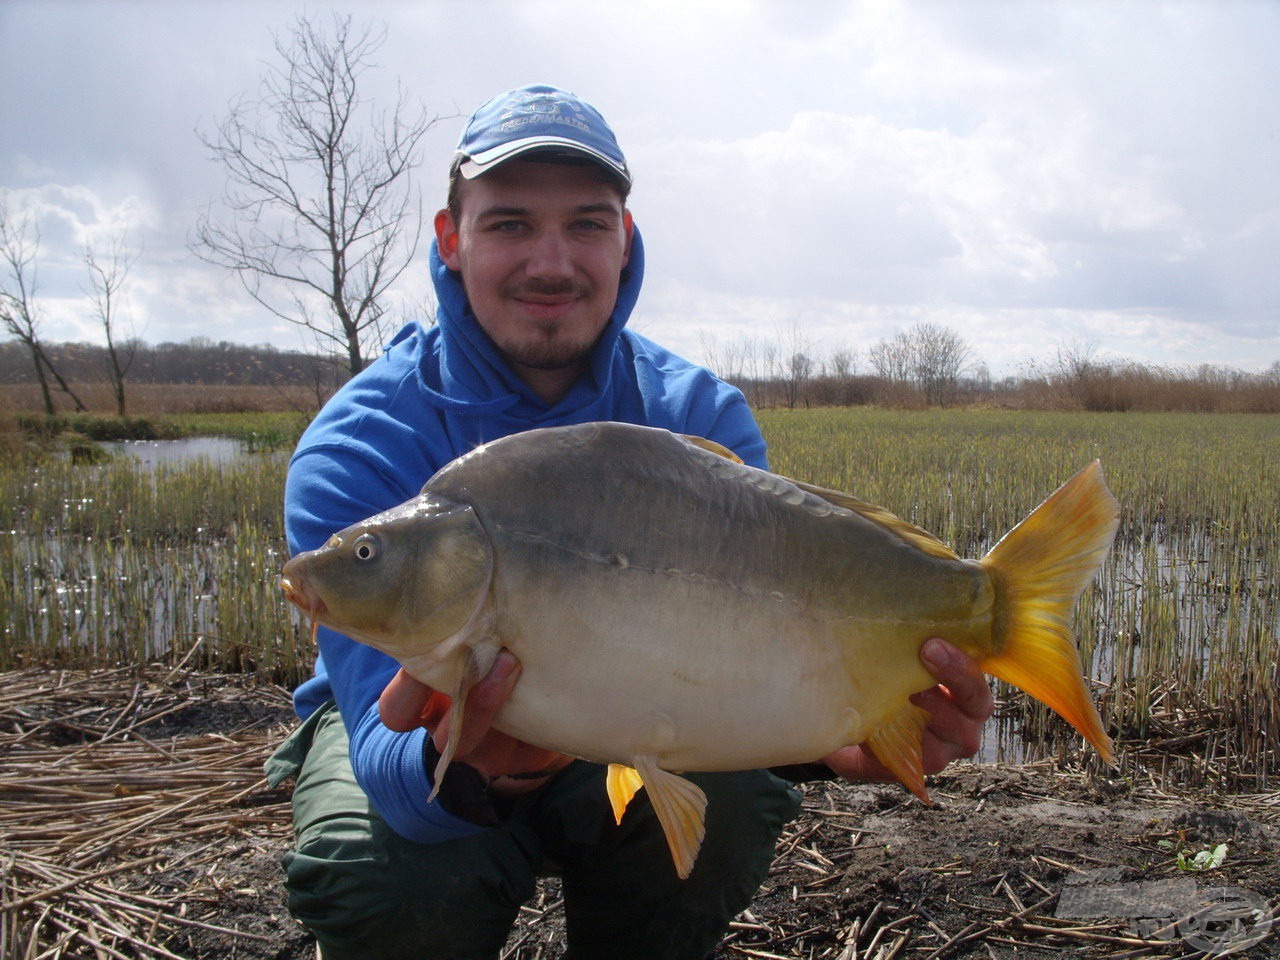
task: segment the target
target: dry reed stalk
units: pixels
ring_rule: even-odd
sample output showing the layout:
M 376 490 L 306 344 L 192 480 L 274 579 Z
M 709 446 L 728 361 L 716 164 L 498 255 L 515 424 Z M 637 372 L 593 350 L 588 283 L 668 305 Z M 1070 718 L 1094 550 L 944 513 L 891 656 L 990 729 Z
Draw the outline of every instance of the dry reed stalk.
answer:
M 107 957 L 185 960 L 170 947 L 195 930 L 230 944 L 269 940 L 262 934 L 209 921 L 228 896 L 214 868 L 238 848 L 243 854 L 283 836 L 288 828 L 287 794 L 267 789 L 260 766 L 289 711 L 287 693 L 267 685 L 253 684 L 252 710 L 245 711 L 244 678 L 132 667 L 83 673 L 31 669 L 5 674 L 0 705 L 0 829 L 5 835 L 5 858 L 0 864 L 0 957 Z M 184 736 L 185 711 L 199 713 L 196 729 Z M 209 717 L 221 707 L 226 718 Z
M 85 672 L 30 669 L 0 676 L 0 835 L 0 955 L 6 958 L 180 960 L 219 956 L 300 960 L 314 949 L 284 913 L 273 861 L 289 842 L 287 793 L 266 789 L 260 763 L 291 719 L 286 692 L 248 679 L 158 666 Z M 926 811 L 898 789 L 815 784 L 806 788 L 803 814 L 785 829 L 767 880 L 751 908 L 736 919 L 715 956 L 819 960 L 965 960 L 972 957 L 1071 954 L 1099 957 L 1178 956 L 1177 942 L 1142 940 L 1121 923 L 1068 921 L 1048 913 L 1066 878 L 1131 863 L 1141 849 L 1130 845 L 1097 848 L 1037 836 L 1026 849 L 983 859 L 984 842 L 969 824 L 1000 811 L 1038 804 L 1088 817 L 1114 788 L 1127 804 L 1139 803 L 1151 823 L 1164 823 L 1186 807 L 1186 796 L 1148 764 L 1120 785 L 1052 756 L 1008 773 L 985 767 L 932 785 L 939 807 Z M 549 960 L 562 955 L 564 912 L 558 879 L 549 878 L 521 913 L 503 960 Z M 1280 792 L 1231 796 L 1230 808 L 1257 823 L 1280 824 Z M 900 838 L 922 830 L 946 839 L 938 824 L 957 823 L 950 841 L 898 856 Z M 1271 860 L 1233 847 L 1229 862 L 1280 882 Z M 232 865 L 257 856 L 273 869 L 247 880 Z M 1178 832 L 1167 825 L 1142 840 L 1146 850 Z M 1145 743 L 1121 743 L 1130 756 L 1144 755 Z M 1172 871 L 1169 854 L 1154 853 L 1156 867 Z M 1221 809 L 1227 798 L 1207 795 L 1208 808 Z M 1169 716 L 1170 736 L 1187 716 Z

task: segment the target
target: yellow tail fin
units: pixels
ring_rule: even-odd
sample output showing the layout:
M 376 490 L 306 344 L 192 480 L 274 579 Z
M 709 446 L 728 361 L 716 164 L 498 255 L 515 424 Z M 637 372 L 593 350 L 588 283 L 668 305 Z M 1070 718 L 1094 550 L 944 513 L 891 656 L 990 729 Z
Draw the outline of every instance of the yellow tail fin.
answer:
M 1115 763 L 1111 744 L 1084 683 L 1080 658 L 1069 627 L 1074 604 L 1104 559 L 1118 528 L 1119 506 L 1104 482 L 1100 464 L 1097 460 L 1066 483 L 998 543 L 980 562 L 989 571 L 996 589 L 995 653 L 979 661 L 984 670 L 1039 699 L 1073 725 L 1100 753 L 1108 763 Z

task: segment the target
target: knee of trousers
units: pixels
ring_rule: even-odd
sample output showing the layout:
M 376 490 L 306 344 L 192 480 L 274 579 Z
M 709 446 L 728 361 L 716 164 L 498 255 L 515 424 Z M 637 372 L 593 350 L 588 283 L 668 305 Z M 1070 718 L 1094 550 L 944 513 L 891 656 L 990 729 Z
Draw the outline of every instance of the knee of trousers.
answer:
M 495 956 L 504 943 L 520 905 L 533 894 L 536 875 L 526 859 L 504 849 L 507 856 L 495 858 L 490 847 L 505 845 L 499 837 L 467 838 L 426 846 L 399 839 L 362 849 L 327 837 L 308 842 L 283 857 L 291 913 L 317 936 L 327 960 L 376 957 L 380 960 L 421 960 L 432 957 L 462 958 Z
M 719 917 L 726 925 L 735 913 L 747 907 L 766 876 L 773 859 L 777 840 L 786 824 L 799 813 L 800 796 L 797 790 L 766 771 L 758 770 L 740 773 L 691 775 L 708 796 L 706 815 L 706 835 L 691 876 L 678 884 L 680 908 L 695 916 Z
M 403 889 L 400 878 L 393 876 L 384 858 L 330 859 L 323 850 L 287 852 L 282 860 L 291 913 L 325 944 L 363 945 L 370 949 L 370 956 L 380 955 L 381 940 L 396 930 L 408 891 Z
M 800 793 L 794 787 L 764 769 L 726 774 L 693 774 L 688 777 L 698 784 L 707 796 L 707 821 L 708 833 L 724 839 L 732 845 L 754 842 L 770 846 L 787 822 L 798 814 L 800 807 Z

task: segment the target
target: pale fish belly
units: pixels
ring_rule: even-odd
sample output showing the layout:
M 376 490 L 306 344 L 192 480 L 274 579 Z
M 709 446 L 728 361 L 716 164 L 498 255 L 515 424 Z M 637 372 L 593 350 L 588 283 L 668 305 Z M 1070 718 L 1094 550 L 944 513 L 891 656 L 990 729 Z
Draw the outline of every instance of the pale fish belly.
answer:
M 921 639 L 898 623 L 872 623 L 809 608 L 778 591 L 757 595 L 704 574 L 641 570 L 601 562 L 591 574 L 578 563 L 557 571 L 544 557 L 538 565 L 499 564 L 504 571 L 496 586 L 499 640 L 522 661 L 522 677 L 498 724 L 522 739 L 598 762 L 630 762 L 636 755 L 653 755 L 667 770 L 734 770 L 814 760 L 842 746 L 862 741 L 879 722 L 902 707 L 908 695 L 931 684 L 916 654 Z

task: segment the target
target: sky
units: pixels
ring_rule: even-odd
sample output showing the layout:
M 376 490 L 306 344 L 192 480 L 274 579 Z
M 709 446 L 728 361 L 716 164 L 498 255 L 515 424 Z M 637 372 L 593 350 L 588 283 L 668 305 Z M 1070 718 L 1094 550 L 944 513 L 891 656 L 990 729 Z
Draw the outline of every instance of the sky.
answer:
M 1280 8 L 1278 0 L 1061 0 L 754 0 L 538 0 L 348 1 L 346 6 L 273 0 L 0 0 L 0 187 L 12 217 L 28 213 L 39 230 L 39 304 L 45 340 L 104 341 L 88 295 L 84 251 L 123 236 L 136 256 L 123 289 L 121 325 L 150 343 L 201 338 L 308 348 L 300 328 L 269 315 L 225 271 L 196 259 L 189 247 L 195 222 L 224 192 L 225 174 L 202 143 L 238 98 L 251 98 L 300 14 L 324 22 L 333 12 L 388 31 L 363 92 L 389 107 L 399 84 L 439 119 L 426 136 L 416 180 L 427 220 L 443 200 L 446 170 L 467 114 L 493 94 L 531 82 L 553 82 L 594 103 L 611 122 L 636 178 L 630 205 L 646 242 L 646 280 L 632 328 L 697 361 L 747 342 L 802 348 L 817 359 L 849 349 L 864 372 L 870 346 L 922 322 L 946 326 L 970 345 L 970 360 L 999 378 L 1052 367 L 1063 352 L 1177 368 L 1205 363 L 1258 372 L 1280 360 Z M 396 287 L 396 303 L 410 315 L 428 293 L 424 248 Z

